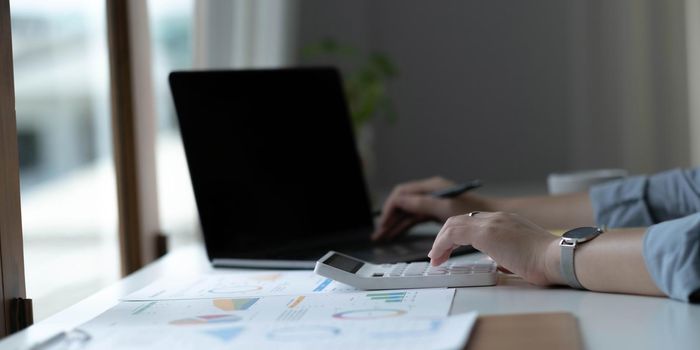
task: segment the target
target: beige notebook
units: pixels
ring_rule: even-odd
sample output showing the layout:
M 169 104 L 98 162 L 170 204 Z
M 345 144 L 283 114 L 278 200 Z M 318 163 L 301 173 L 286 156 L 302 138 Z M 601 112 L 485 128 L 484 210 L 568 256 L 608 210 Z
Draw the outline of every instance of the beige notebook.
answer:
M 470 350 L 498 350 L 502 349 L 537 350 L 557 349 L 578 350 L 583 348 L 577 320 L 571 313 L 562 312 L 560 313 L 539 313 L 504 315 L 483 316 L 479 317 L 465 349 Z

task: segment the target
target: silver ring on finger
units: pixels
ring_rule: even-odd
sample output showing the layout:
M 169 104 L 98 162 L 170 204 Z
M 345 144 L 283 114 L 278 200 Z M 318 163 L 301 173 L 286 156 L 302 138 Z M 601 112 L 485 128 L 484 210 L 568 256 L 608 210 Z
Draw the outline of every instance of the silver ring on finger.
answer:
M 469 212 L 468 215 L 470 217 L 472 217 L 480 213 L 479 211 L 471 211 L 473 212 Z

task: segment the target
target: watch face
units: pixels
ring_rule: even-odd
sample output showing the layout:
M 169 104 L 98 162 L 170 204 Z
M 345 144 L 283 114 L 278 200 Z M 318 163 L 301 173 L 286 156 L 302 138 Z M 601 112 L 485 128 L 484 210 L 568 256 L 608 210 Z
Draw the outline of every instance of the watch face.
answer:
M 590 239 L 598 235 L 603 232 L 599 228 L 595 227 L 578 227 L 580 228 L 573 229 L 564 233 L 563 237 L 568 238 L 579 240 L 585 240 Z

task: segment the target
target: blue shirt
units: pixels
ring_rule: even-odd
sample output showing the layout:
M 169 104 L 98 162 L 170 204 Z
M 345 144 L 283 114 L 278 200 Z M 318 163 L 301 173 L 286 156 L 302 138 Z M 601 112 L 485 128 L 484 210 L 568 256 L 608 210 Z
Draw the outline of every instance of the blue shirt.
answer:
M 644 235 L 643 256 L 647 269 L 658 288 L 670 297 L 682 301 L 700 301 L 700 168 L 683 170 L 676 169 L 651 176 L 636 176 L 595 186 L 589 191 L 596 222 L 609 227 L 649 227 Z

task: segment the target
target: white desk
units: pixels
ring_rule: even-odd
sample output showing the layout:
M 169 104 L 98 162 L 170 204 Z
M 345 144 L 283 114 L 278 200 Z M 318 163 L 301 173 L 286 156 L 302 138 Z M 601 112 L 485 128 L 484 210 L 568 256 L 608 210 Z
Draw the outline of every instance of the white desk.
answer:
M 504 276 L 498 286 L 458 289 L 452 309 L 453 315 L 475 309 L 481 314 L 497 314 L 563 311 L 570 311 L 578 318 L 585 347 L 589 349 L 700 349 L 700 305 L 691 305 L 662 298 L 597 293 L 564 289 L 544 289 L 532 286 L 517 278 Z M 139 289 L 156 279 L 163 277 L 187 277 L 211 270 L 202 247 L 193 247 L 176 251 L 83 301 L 0 342 L 0 349 L 24 349 L 60 331 L 76 327 L 115 305 L 120 297 Z

